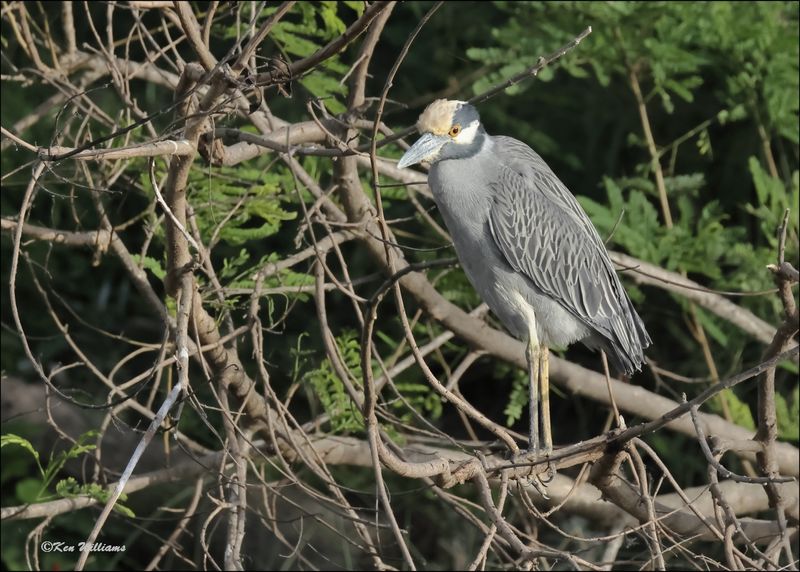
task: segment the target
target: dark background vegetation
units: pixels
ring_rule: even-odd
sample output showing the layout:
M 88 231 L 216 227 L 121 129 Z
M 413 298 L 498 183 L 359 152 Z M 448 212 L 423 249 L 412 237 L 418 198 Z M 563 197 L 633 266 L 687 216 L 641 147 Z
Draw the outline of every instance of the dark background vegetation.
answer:
M 786 259 L 798 264 L 798 4 L 794 2 L 642 3 L 446 2 L 417 36 L 395 79 L 383 121 L 396 131 L 413 124 L 422 108 L 436 95 L 465 99 L 525 69 L 591 25 L 593 34 L 556 64 L 478 106 L 488 133 L 514 136 L 536 149 L 581 202 L 610 247 L 690 278 L 710 289 L 738 294 L 729 298 L 777 327 L 783 310 L 766 265 L 776 261 L 780 221 L 790 208 Z M 34 353 L 47 372 L 77 358 L 54 324 L 32 277 L 44 284 L 51 303 L 98 369 L 108 373 L 133 347 L 98 330 L 151 344 L 160 344 L 164 328 L 133 288 L 123 267 L 108 253 L 41 242 L 24 243 L 29 263 L 21 262 L 15 297 Z M 254 197 L 225 227 L 212 259 L 225 288 L 252 288 L 252 275 L 265 259 L 281 260 L 297 250 L 297 234 L 304 232 L 302 211 L 295 182 L 288 168 L 270 153 L 229 169 L 197 162 L 191 176 L 193 204 L 204 241 L 246 190 Z M 674 376 L 656 375 L 649 366 L 631 382 L 678 400 L 759 362 L 766 346 L 726 320 L 662 289 L 636 285 L 622 277 L 653 339 L 647 358 Z M 360 435 L 362 426 L 322 348 L 312 294 L 290 292 L 285 286 L 313 285 L 309 261 L 268 280 L 268 287 L 286 289 L 263 299 L 264 352 L 272 386 L 279 396 L 294 392 L 293 414 L 302 423 L 325 411 L 331 416 L 323 431 Z M 79 230 L 99 227 L 90 194 L 98 191 L 114 224 L 148 213 L 124 236 L 132 252 L 139 252 L 156 218 L 145 160 L 135 160 L 111 188 L 90 189 L 74 162 L 52 166 L 29 217 L 30 224 Z M 386 474 L 400 526 L 408 529 L 415 556 L 428 570 L 463 565 L 483 539 L 440 506 L 423 484 Z M 176 524 L 162 506 L 183 506 L 192 492 L 190 483 L 175 483 L 126 500 L 137 519 L 112 518 L 104 530 L 104 542 L 134 547 L 121 556 L 97 556 L 93 568 L 142 569 Z M 359 2 L 299 3 L 258 51 L 260 65 L 272 56 L 292 60 L 306 56 L 337 35 L 364 10 Z M 481 357 L 459 382 L 464 396 L 494 420 L 525 433 L 525 372 L 491 357 Z M 58 91 L 58 82 L 38 77 L 5 16 L 2 25 L 2 126 L 10 128 Z M 289 99 L 269 88 L 263 98 L 274 114 L 289 122 L 308 120 L 307 101 L 320 97 L 331 114 L 345 111 L 346 86 L 339 81 L 358 55 L 358 42 L 292 86 Z M 2 447 L 2 507 L 55 498 L 56 483 L 71 475 L 91 481 L 92 466 L 71 460 L 44 485 L 31 451 L 17 445 Z M 383 189 L 384 207 L 410 262 L 454 256 L 451 247 L 418 216 L 402 186 Z M 377 98 L 405 40 L 432 3 L 408 2 L 395 7 L 371 62 L 367 94 Z M 552 402 L 555 443 L 566 444 L 593 437 L 603 429 L 607 408 L 558 390 Z M 423 416 L 455 439 L 469 438 L 455 410 L 434 394 L 417 368 L 411 366 L 394 381 Z M 706 464 L 688 437 L 663 431 L 647 438 L 684 487 L 706 483 Z M 39 384 L 10 316 L 8 287 L 2 289 L 2 346 L 3 402 L 14 401 L 7 380 Z M 0 214 L 7 220 L 18 216 L 33 154 L 3 138 Z M 798 365 L 787 361 L 778 369 L 776 394 L 780 439 L 798 444 Z M 86 119 L 85 108 L 61 102 L 16 136 L 36 145 L 47 145 Z M 348 364 L 357 370 L 359 324 L 346 297 L 333 291 L 328 300 L 329 320 Z M 317 566 L 350 569 L 368 562 L 319 530 L 298 549 Z M 708 410 L 755 430 L 756 384 L 747 382 L 707 403 Z M 70 445 L 39 439 L 45 428 L 19 415 L 4 419 L 3 434 L 19 434 L 34 444 L 43 466 Z M 79 402 L 104 403 L 106 390 L 80 367 L 56 375 L 55 384 Z M 673 228 L 665 223 L 632 77 L 640 84 L 664 177 Z M 2 558 L 5 569 L 26 569 L 24 541 L 38 521 L 3 523 Z M 481 303 L 458 268 L 428 270 L 439 291 L 464 309 Z M 338 466 L 333 472 L 355 505 L 375 506 L 371 470 Z M 59 516 L 48 524 L 47 536 L 73 542 L 84 540 L 95 520 L 95 508 Z M 371 277 L 356 290 L 368 298 L 383 280 L 357 241 L 342 246 L 351 278 Z M 237 8 L 249 17 L 249 9 L 223 2 L 212 31 L 212 52 L 221 57 L 234 41 Z M 168 108 L 174 95 L 167 87 L 137 80 L 130 83 L 132 97 L 148 115 Z M 247 567 L 305 567 L 285 545 L 271 550 L 250 540 Z M 124 126 L 125 107 L 106 77 L 86 87 L 93 103 Z M 385 357 L 401 346 L 402 331 L 388 301 L 378 319 L 376 344 Z M 164 233 L 157 229 L 143 263 L 153 287 L 163 297 Z M 433 372 L 443 377 L 469 350 L 455 337 L 430 359 Z M 182 431 L 212 450 L 220 443 L 188 405 L 179 421 Z M 47 24 L 60 42 L 59 3 L 33 3 L 28 9 L 38 28 Z M 326 189 L 332 181 L 330 159 L 302 156 L 302 164 Z M 599 356 L 577 345 L 559 355 L 601 372 Z M 605 534 L 588 520 L 566 515 L 558 524 L 576 534 Z M 153 355 L 144 354 L 122 365 L 116 379 L 125 379 L 150 367 Z M 9 284 L 12 236 L 5 227 L 1 242 L 3 285 Z M 121 3 L 113 20 L 117 37 L 125 37 L 134 20 Z M 75 19 L 77 46 L 97 44 L 85 18 Z M 178 132 L 171 109 L 152 120 L 156 133 Z M 438 323 L 423 317 L 413 330 L 422 340 L 443 331 Z M 143 430 L 146 423 L 128 410 L 113 431 Z M 74 566 L 71 556 L 42 555 L 42 568 Z M 233 316 L 245 316 L 248 294 L 226 299 Z M 242 127 L 247 121 L 234 115 L 217 117 L 216 127 Z M 296 535 L 298 512 L 315 510 L 309 502 L 285 515 Z M 110 132 L 102 122 L 90 117 L 89 133 L 96 138 Z M 385 405 L 407 423 L 419 424 L 400 404 Z M 634 564 L 644 546 L 633 541 L 622 551 Z M 106 3 L 92 3 L 88 10 L 105 26 Z M 157 27 L 161 22 L 153 11 L 140 13 L 145 25 Z M 387 145 L 379 154 L 397 159 L 403 150 Z M 127 57 L 140 62 L 145 55 L 136 42 Z M 187 45 L 175 47 L 187 62 L 196 59 Z M 252 353 L 247 336 L 238 343 L 241 357 Z M 86 411 L 87 431 L 103 412 Z M 219 415 L 209 410 L 208 421 L 221 432 Z M 128 144 L 150 138 L 139 127 Z M 201 402 L 209 396 L 206 386 L 195 387 Z M 188 567 L 185 561 L 169 560 L 171 566 Z M 209 310 L 219 310 L 209 292 Z M 733 459 L 733 470 L 747 470 Z

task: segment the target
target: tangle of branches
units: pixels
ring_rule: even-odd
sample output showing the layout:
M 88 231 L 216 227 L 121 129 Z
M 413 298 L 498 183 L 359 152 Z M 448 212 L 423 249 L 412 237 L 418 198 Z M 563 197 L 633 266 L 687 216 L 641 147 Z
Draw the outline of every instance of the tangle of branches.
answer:
M 3 530 L 23 531 L 24 546 L 3 546 L 33 570 L 52 565 L 51 543 L 125 546 L 116 560 L 101 550 L 59 554 L 67 565 L 202 569 L 289 568 L 571 568 L 796 569 L 798 512 L 798 448 L 777 438 L 775 369 L 798 360 L 797 269 L 785 255 L 787 218 L 778 233 L 783 237 L 770 267 L 785 314 L 774 324 L 757 317 L 728 295 L 705 288 L 685 275 L 612 251 L 626 281 L 681 298 L 688 316 L 698 308 L 728 322 L 764 348 L 760 362 L 733 365 L 688 397 L 621 380 L 554 356 L 550 376 L 564 393 L 608 411 L 605 426 L 539 461 L 508 456 L 522 437 L 463 393 L 460 382 L 477 363 L 525 367 L 523 345 L 495 326 L 483 305 L 470 309 L 447 289 L 454 274 L 447 233 L 438 223 L 424 173 L 398 170 L 394 162 L 412 129 L 395 119 L 405 111 L 392 97 L 393 83 L 440 3 L 421 11 L 388 62 L 373 57 L 392 26 L 407 26 L 412 12 L 394 2 L 368 2 L 342 15 L 337 32 L 318 36 L 306 56 L 276 48 L 305 21 L 336 16 L 311 3 L 129 2 L 97 4 L 3 2 L 3 88 L 38 90 L 47 98 L 26 113 L 3 112 L 3 170 L 3 334 L 24 365 L 3 364 L 4 444 L 38 448 L 39 490 L 33 499 L 4 493 Z M 536 57 L 536 64 L 471 98 L 480 103 L 591 47 L 591 29 L 575 30 L 572 40 Z M 759 392 L 755 432 L 702 407 L 742 383 Z M 12 440 L 9 423 L 21 420 L 48 426 L 52 441 Z M 670 466 L 658 445 L 666 435 L 685 446 L 686 466 Z M 339 98 L 315 97 L 311 86 L 322 78 L 339 86 Z M 669 365 L 652 363 L 646 379 L 669 377 Z

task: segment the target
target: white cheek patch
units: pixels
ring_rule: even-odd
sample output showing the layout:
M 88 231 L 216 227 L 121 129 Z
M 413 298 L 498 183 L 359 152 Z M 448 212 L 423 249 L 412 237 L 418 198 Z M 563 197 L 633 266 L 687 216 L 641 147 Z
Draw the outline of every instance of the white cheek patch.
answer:
M 476 135 L 479 125 L 479 121 L 474 121 L 462 129 L 460 133 L 453 139 L 457 144 L 468 145 L 472 143 Z

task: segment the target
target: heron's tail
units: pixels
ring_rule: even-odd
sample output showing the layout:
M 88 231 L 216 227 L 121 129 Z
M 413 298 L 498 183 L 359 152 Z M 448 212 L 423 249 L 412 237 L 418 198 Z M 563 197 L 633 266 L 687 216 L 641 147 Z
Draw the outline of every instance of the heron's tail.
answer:
M 628 311 L 626 316 L 620 316 L 612 329 L 612 335 L 598 344 L 605 352 L 614 368 L 630 376 L 640 369 L 645 360 L 644 350 L 652 344 L 652 340 L 647 332 L 644 324 L 634 308 L 630 300 L 627 299 Z

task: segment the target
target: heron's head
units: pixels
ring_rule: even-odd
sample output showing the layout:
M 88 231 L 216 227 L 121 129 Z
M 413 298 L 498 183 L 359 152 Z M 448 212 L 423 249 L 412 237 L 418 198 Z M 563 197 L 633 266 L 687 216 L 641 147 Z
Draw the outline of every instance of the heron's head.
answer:
M 478 151 L 483 134 L 478 112 L 471 104 L 461 101 L 439 99 L 431 103 L 420 116 L 417 122 L 417 128 L 421 136 L 399 161 L 397 167 L 404 168 L 425 161 L 433 163 L 441 160 L 467 157 Z

